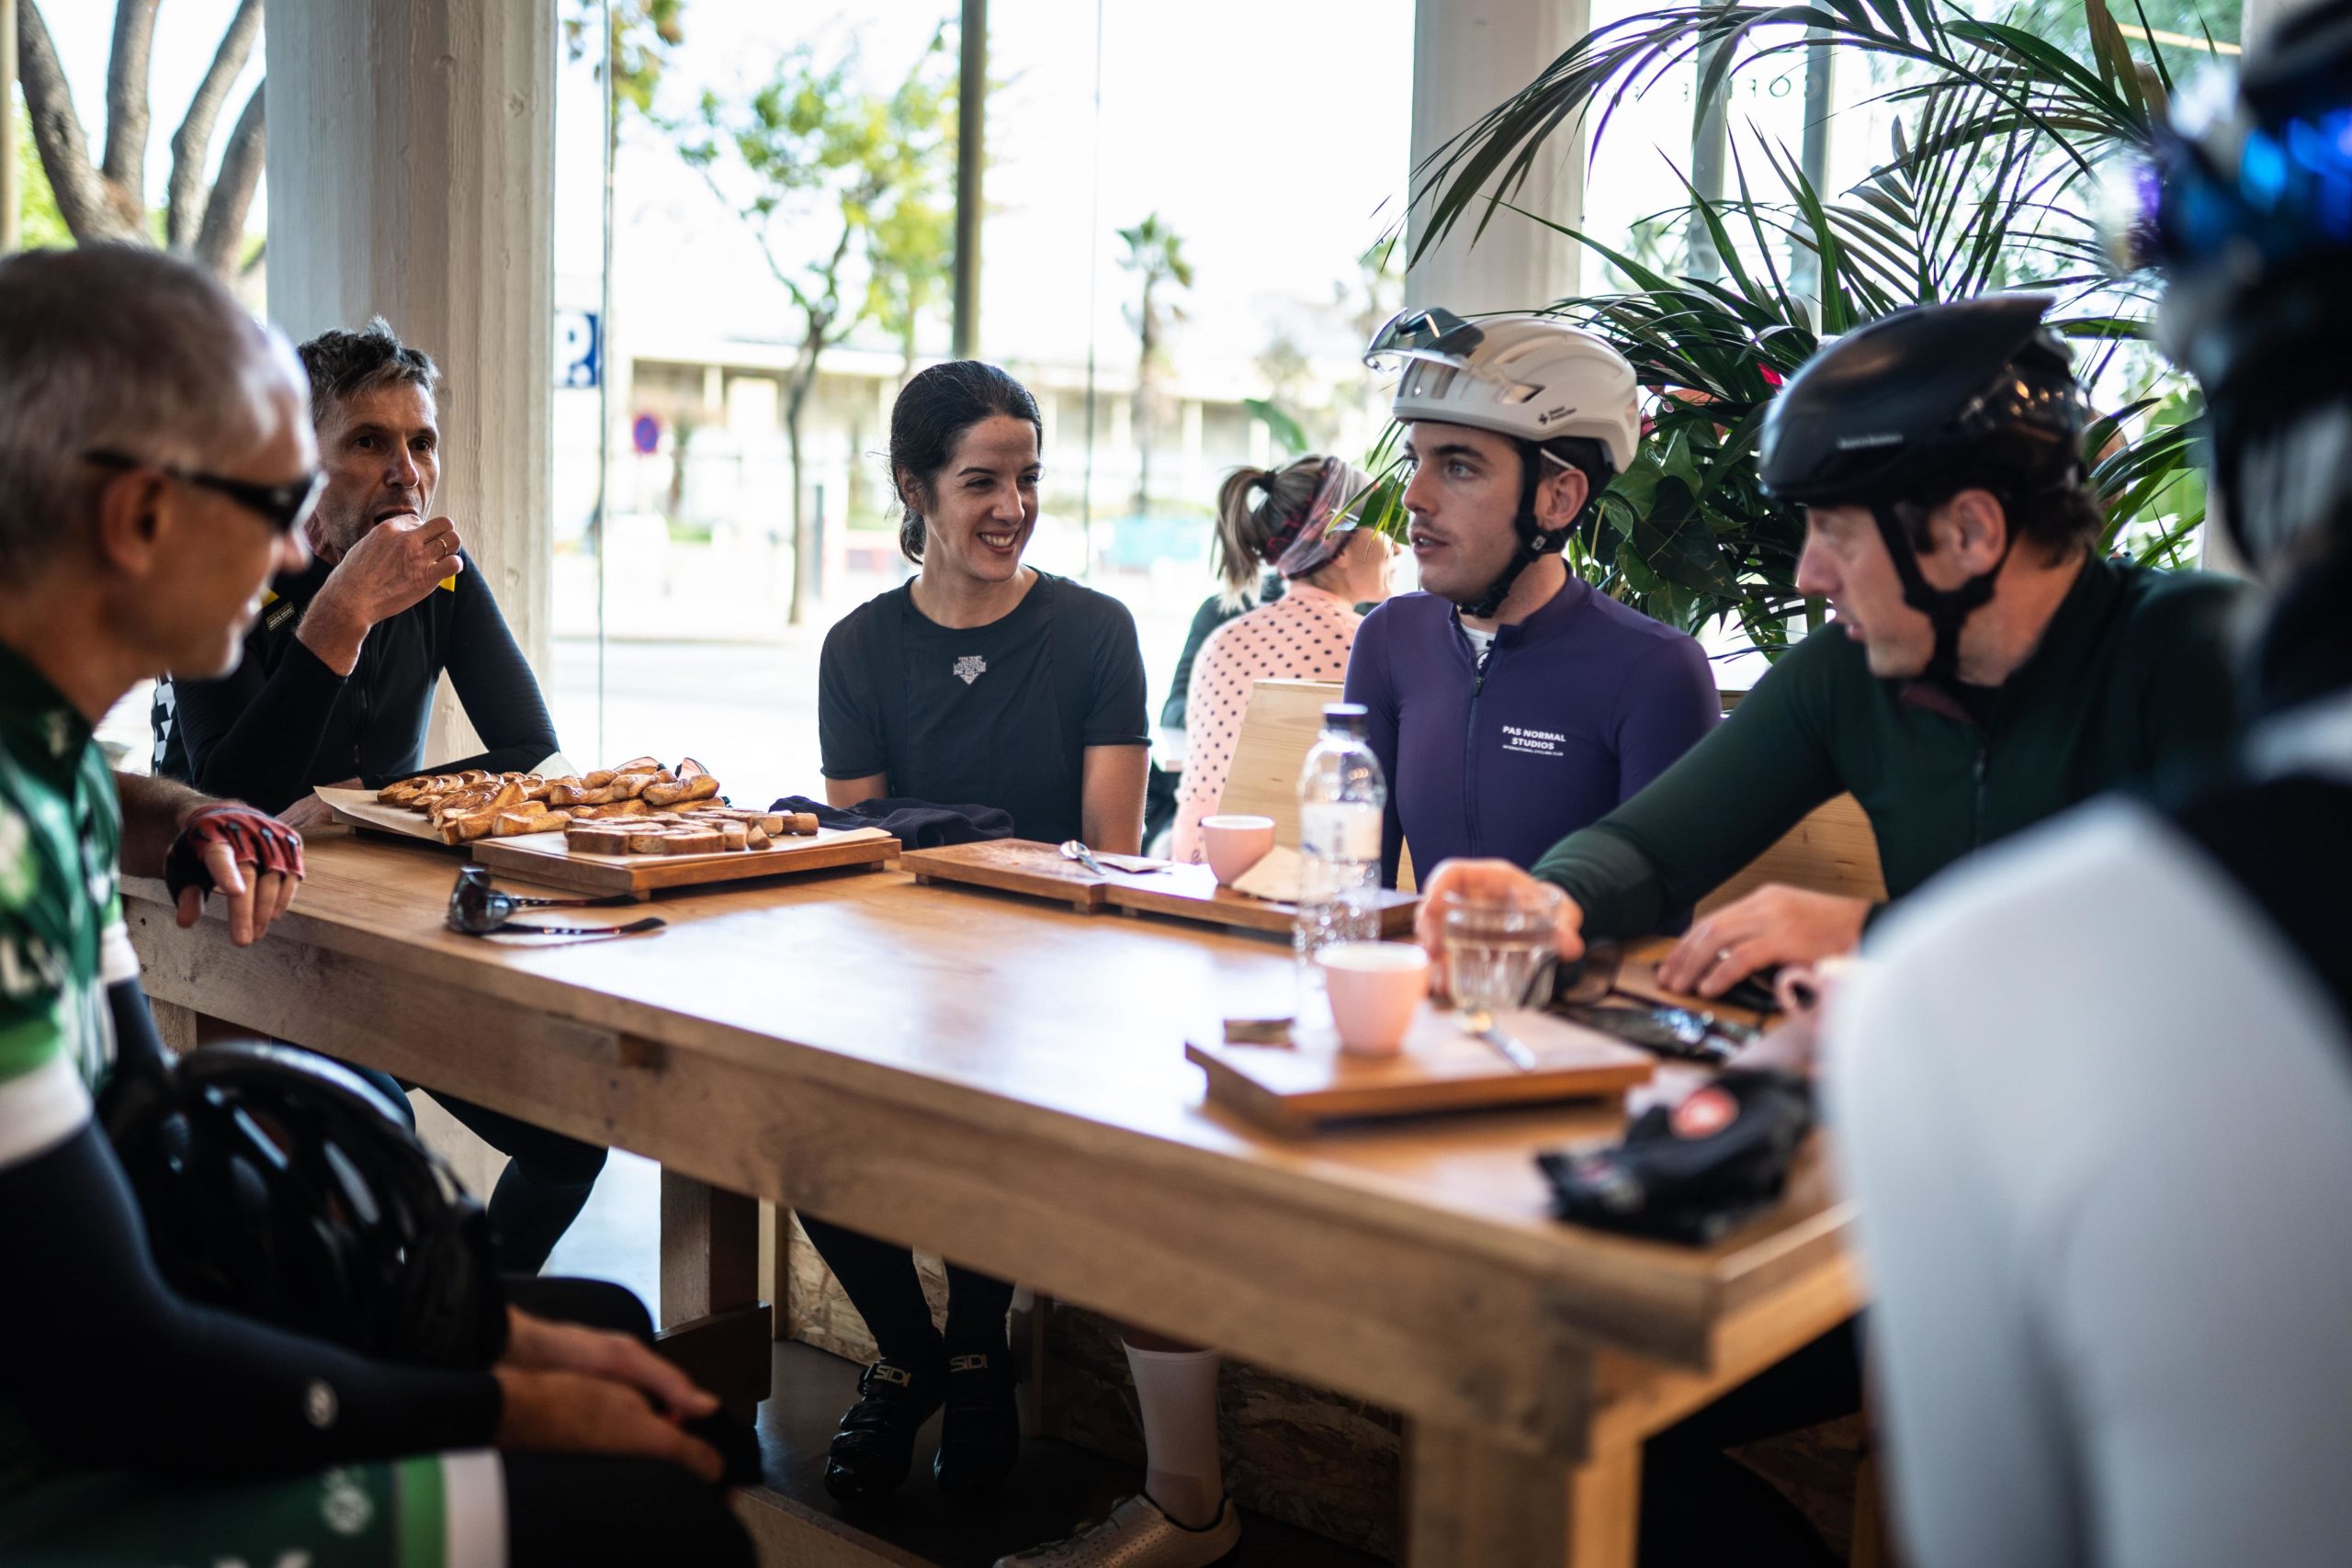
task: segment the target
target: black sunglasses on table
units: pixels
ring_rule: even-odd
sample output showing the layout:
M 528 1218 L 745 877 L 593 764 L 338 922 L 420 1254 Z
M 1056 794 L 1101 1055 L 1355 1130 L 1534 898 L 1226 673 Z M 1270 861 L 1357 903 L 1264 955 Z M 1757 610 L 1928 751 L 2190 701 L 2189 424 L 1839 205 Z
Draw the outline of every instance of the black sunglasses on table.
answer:
M 151 467 L 178 481 L 213 491 L 266 518 L 278 534 L 288 534 L 309 518 L 323 488 L 326 477 L 316 469 L 301 479 L 278 485 L 266 485 L 141 459 L 118 451 L 99 448 L 84 454 L 85 460 L 102 468 L 125 472 Z

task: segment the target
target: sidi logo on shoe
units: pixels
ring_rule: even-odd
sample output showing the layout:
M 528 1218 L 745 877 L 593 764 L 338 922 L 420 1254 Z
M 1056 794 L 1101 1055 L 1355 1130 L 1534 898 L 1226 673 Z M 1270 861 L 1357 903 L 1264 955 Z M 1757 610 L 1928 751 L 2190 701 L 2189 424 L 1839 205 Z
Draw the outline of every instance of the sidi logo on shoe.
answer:
M 966 1354 L 951 1357 L 947 1362 L 950 1372 L 985 1371 L 989 1363 L 987 1354 Z

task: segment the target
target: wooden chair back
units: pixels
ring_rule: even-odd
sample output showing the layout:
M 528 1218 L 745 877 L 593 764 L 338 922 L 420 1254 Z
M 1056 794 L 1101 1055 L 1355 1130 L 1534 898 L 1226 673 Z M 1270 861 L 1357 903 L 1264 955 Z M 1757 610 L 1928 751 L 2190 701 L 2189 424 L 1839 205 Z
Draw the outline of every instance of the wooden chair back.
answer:
M 1300 845 L 1296 793 L 1305 757 L 1319 735 L 1323 705 L 1341 699 L 1342 686 L 1336 682 L 1284 680 L 1256 682 L 1243 719 L 1218 807 L 1219 813 L 1263 815 L 1276 822 L 1276 842 L 1295 849 Z
M 1700 901 L 1699 912 L 1706 913 L 1767 884 L 1783 884 L 1811 890 L 1883 901 L 1886 894 L 1871 825 L 1852 795 L 1842 794 L 1812 811 L 1779 840 Z

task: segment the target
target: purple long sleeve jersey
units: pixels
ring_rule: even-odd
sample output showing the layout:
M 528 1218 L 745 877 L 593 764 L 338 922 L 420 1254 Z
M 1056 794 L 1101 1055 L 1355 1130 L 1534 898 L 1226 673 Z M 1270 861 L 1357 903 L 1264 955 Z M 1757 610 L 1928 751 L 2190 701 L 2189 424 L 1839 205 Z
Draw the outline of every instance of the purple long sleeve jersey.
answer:
M 1418 877 L 1458 855 L 1500 857 L 1528 867 L 1561 838 L 1593 822 L 1636 793 L 1712 728 L 1721 713 L 1712 670 L 1697 641 L 1573 580 L 1525 621 L 1500 627 L 1482 664 L 1453 604 L 1422 592 L 1399 595 L 1373 611 L 1359 630 L 1346 678 L 1346 696 L 1368 709 L 1368 738 L 1390 785 L 1383 844 L 1383 882 L 1395 886 L 1402 844 L 1409 843 Z

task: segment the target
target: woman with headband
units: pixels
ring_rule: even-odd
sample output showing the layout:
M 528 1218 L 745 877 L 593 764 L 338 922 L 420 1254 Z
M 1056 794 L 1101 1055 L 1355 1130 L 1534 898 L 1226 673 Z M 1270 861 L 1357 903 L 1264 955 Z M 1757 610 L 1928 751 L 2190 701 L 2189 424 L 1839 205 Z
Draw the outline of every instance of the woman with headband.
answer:
M 1208 637 L 1191 671 L 1186 705 L 1188 746 L 1170 853 L 1177 860 L 1199 862 L 1203 852 L 1202 820 L 1216 810 L 1254 682 L 1264 680 L 1341 681 L 1361 617 L 1354 606 L 1385 599 L 1391 547 L 1377 531 L 1359 530 L 1351 506 L 1371 483 L 1367 475 L 1335 457 L 1308 457 L 1274 470 L 1237 469 L 1218 493 L 1217 553 L 1226 604 L 1238 605 L 1267 567 L 1279 573 L 1287 586 L 1283 596 L 1229 620 Z

